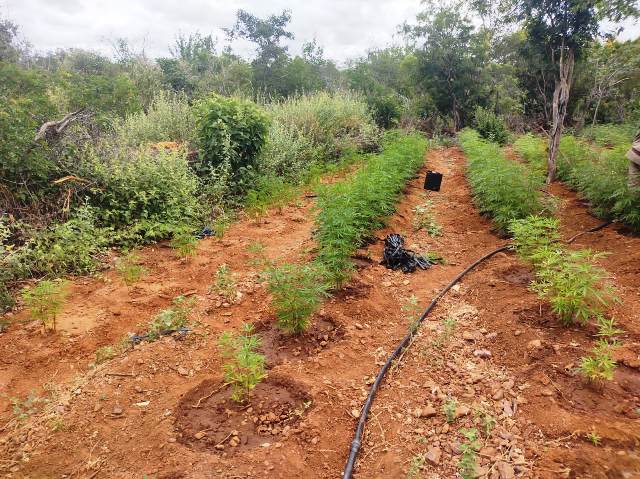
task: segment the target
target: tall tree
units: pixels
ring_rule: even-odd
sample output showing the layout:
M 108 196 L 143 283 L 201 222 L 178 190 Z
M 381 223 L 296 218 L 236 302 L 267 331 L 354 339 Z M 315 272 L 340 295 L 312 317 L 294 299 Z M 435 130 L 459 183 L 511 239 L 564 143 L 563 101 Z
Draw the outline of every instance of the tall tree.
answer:
M 637 0 L 514 0 L 513 5 L 516 18 L 522 22 L 527 35 L 527 40 L 550 66 L 554 76 L 554 86 L 551 101 L 551 127 L 549 131 L 549 145 L 547 183 L 555 181 L 557 155 L 567 113 L 574 76 L 575 61 L 582 56 L 587 46 L 598 36 L 601 23 L 606 20 L 618 22 L 626 18 L 638 16 Z

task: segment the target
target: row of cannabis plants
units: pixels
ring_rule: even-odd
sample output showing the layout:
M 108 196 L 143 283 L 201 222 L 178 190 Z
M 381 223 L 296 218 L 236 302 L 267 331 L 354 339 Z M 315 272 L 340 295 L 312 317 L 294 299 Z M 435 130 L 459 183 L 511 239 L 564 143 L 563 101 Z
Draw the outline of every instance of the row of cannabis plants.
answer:
M 593 214 L 602 219 L 619 221 L 635 231 L 640 231 L 640 190 L 630 188 L 628 184 L 628 161 L 625 154 L 632 140 L 633 134 L 629 128 L 602 125 L 585 130 L 583 138 L 566 135 L 561 139 L 558 161 L 558 177 L 588 201 Z M 519 137 L 513 144 L 515 150 L 528 162 L 535 171 L 544 172 L 546 168 L 546 141 L 542 138 L 529 134 Z M 593 140 L 595 145 L 590 144 L 589 140 Z
M 349 92 L 319 93 L 287 99 L 278 103 L 259 105 L 247 100 L 212 95 L 193 104 L 179 94 L 159 93 L 146 111 L 137 112 L 99 127 L 87 122 L 74 123 L 62 138 L 50 144 L 43 140 L 31 148 L 42 153 L 40 165 L 34 170 L 2 172 L 2 176 L 13 175 L 33 190 L 28 196 L 22 189 L 2 188 L 0 198 L 8 204 L 0 218 L 0 311 L 14 304 L 6 286 L 13 288 L 22 280 L 33 277 L 50 279 L 67 275 L 90 273 L 100 267 L 107 248 L 115 246 L 126 248 L 171 237 L 178 244 L 189 244 L 195 232 L 207 225 L 220 234 L 236 209 L 246 205 L 252 210 L 264 210 L 270 203 L 280 200 L 294 188 L 355 153 L 378 150 L 381 137 L 364 100 Z
M 618 345 L 617 336 L 622 332 L 615 327 L 615 321 L 605 315 L 608 309 L 616 299 L 613 288 L 607 283 L 607 272 L 595 264 L 602 255 L 586 250 L 569 250 L 560 240 L 558 220 L 543 214 L 552 210 L 546 206 L 539 191 L 543 184 L 545 177 L 542 170 L 507 159 L 499 145 L 480 139 L 476 132 L 467 130 L 460 133 L 460 142 L 468 158 L 467 172 L 472 189 L 474 200 L 482 212 L 493 218 L 499 230 L 512 236 L 515 248 L 520 257 L 532 266 L 535 272 L 535 280 L 531 286 L 542 299 L 549 302 L 553 311 L 564 325 L 596 323 L 599 340 L 591 355 L 582 359 L 578 371 L 591 381 L 611 380 L 616 365 L 611 352 Z M 519 138 L 516 148 L 525 160 L 535 163 L 542 146 L 527 136 Z

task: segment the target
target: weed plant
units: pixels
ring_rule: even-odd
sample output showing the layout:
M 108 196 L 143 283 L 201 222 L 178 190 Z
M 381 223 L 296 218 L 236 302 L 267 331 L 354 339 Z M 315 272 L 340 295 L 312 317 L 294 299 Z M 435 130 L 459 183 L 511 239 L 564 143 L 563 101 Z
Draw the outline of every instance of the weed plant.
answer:
M 115 264 L 116 270 L 121 276 L 126 285 L 130 286 L 138 282 L 143 275 L 146 274 L 146 270 L 142 265 L 138 264 L 139 260 L 139 257 L 134 251 L 125 256 L 117 259 Z
M 418 328 L 419 324 L 418 320 L 420 315 L 420 304 L 419 306 L 417 296 L 413 295 L 406 299 L 401 307 L 402 311 L 405 313 L 408 324 L 408 329 L 411 334 L 415 333 Z
M 117 356 L 118 352 L 114 346 L 107 345 L 109 346 L 104 346 L 97 349 L 95 355 L 95 359 L 94 363 L 96 366 L 101 364 L 107 361 L 112 359 Z
M 633 140 L 634 136 L 637 131 L 637 125 L 629 124 L 613 125 L 615 124 L 600 124 L 602 125 L 588 126 L 581 131 L 580 136 L 596 144 L 601 147 L 615 148 L 621 145 L 630 145 Z
M 413 457 L 410 463 L 407 474 L 406 479 L 419 479 L 423 476 L 421 472 L 424 466 L 426 460 L 424 454 L 418 454 Z
M 232 399 L 237 402 L 244 402 L 251 391 L 266 377 L 265 362 L 265 356 L 257 352 L 261 342 L 259 336 L 253 333 L 253 325 L 245 324 L 240 334 L 227 331 L 220 336 L 218 343 L 221 354 L 225 361 L 223 368 L 225 382 L 232 386 Z
M 441 227 L 433 215 L 432 210 L 432 202 L 428 201 L 421 205 L 417 205 L 413 210 L 413 225 L 414 231 L 425 230 L 430 236 L 435 237 L 442 235 Z
M 372 231 L 383 226 L 387 217 L 394 213 L 396 202 L 407 180 L 411 178 L 422 164 L 427 142 L 423 137 L 415 134 L 403 136 L 396 132 L 386 136 L 385 147 L 382 153 L 371 157 L 367 163 L 347 181 L 319 187 L 317 206 L 319 211 L 316 218 L 318 250 L 317 259 L 326 269 L 329 274 L 329 280 L 337 285 L 342 284 L 349 276 L 352 270 L 351 256 L 357 249 L 368 241 Z
M 528 163 L 532 171 L 544 178 L 546 177 L 547 169 L 547 142 L 543 139 L 530 133 L 520 136 L 514 141 L 513 146 L 514 150 Z
M 511 220 L 524 218 L 530 215 L 541 213 L 544 209 L 539 190 L 543 182 L 542 178 L 533 174 L 529 174 L 525 166 L 506 159 L 498 145 L 481 139 L 476 131 L 465 129 L 458 135 L 461 145 L 468 159 L 467 172 L 475 201 L 481 213 L 492 217 L 497 230 L 506 233 Z
M 497 116 L 496 114 L 489 110 L 478 106 L 474 112 L 474 125 L 480 136 L 489 141 L 504 145 L 509 139 L 509 133 L 506 124 L 502 118 Z
M 173 301 L 173 305 L 169 308 L 162 310 L 154 317 L 149 326 L 147 334 L 150 341 L 158 340 L 164 332 L 178 330 L 188 326 L 188 322 L 189 316 L 194 306 L 195 302 L 194 298 L 186 298 L 183 296 L 178 296 Z
M 237 293 L 237 284 L 233 274 L 227 264 L 223 264 L 218 267 L 214 276 L 214 282 L 212 289 L 225 299 L 228 301 L 232 301 L 236 299 Z
M 455 415 L 458 403 L 455 399 L 450 398 L 443 404 L 443 412 L 445 416 L 448 423 L 453 423 L 455 420 Z
M 61 311 L 68 293 L 65 288 L 67 284 L 65 281 L 58 281 L 42 280 L 33 288 L 23 290 L 22 298 L 28 308 L 33 319 L 40 321 L 46 330 L 56 331 L 56 318 Z
M 601 442 L 601 437 L 597 434 L 595 430 L 592 431 L 586 434 L 586 438 L 596 447 L 600 446 Z
M 304 265 L 285 263 L 279 266 L 271 265 L 264 271 L 268 282 L 268 290 L 272 295 L 272 303 L 278 319 L 277 326 L 284 331 L 290 334 L 300 334 L 307 329 L 310 316 L 328 295 L 329 286 L 326 280 L 326 272 L 315 262 Z
M 616 367 L 616 361 L 612 358 L 613 351 L 617 346 L 617 342 L 610 342 L 606 340 L 599 340 L 596 344 L 592 351 L 592 355 L 582 358 L 578 369 L 579 373 L 583 376 L 590 382 L 598 384 L 604 381 L 609 381 L 613 379 L 614 374 Z
M 478 439 L 477 430 L 473 428 L 469 429 L 464 429 L 465 428 L 459 430 L 466 440 L 467 441 L 460 445 L 461 457 L 458 464 L 460 475 L 463 479 L 475 479 L 477 476 L 477 453 L 480 449 L 481 445 Z
M 175 233 L 170 243 L 170 245 L 177 253 L 181 258 L 188 258 L 196 255 L 198 240 L 190 231 L 185 230 L 181 230 Z

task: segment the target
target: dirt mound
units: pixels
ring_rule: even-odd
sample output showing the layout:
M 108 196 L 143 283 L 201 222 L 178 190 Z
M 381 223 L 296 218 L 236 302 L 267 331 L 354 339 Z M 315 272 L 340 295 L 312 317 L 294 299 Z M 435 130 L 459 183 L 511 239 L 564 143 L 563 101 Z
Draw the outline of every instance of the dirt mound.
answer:
M 287 378 L 276 376 L 272 376 L 260 383 L 250 394 L 249 402 L 239 403 L 231 400 L 231 389 L 214 380 L 206 380 L 185 394 L 176 409 L 176 419 L 175 424 L 178 442 L 199 450 L 206 449 L 218 452 L 231 452 L 259 446 L 267 447 L 273 441 L 284 441 L 292 435 L 301 432 L 296 426 L 312 403 L 303 386 Z

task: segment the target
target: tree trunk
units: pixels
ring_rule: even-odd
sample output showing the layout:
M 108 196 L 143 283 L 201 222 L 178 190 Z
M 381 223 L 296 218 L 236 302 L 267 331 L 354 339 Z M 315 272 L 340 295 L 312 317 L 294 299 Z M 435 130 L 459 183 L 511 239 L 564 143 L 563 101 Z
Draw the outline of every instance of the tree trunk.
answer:
M 559 63 L 559 73 L 556 79 L 552 108 L 552 126 L 549 135 L 549 150 L 548 161 L 547 184 L 554 182 L 556 178 L 556 171 L 557 167 L 556 162 L 558 154 L 559 145 L 562 133 L 568 105 L 571 85 L 573 76 L 574 58 L 573 50 L 569 48 L 561 47 Z
M 596 124 L 598 111 L 600 106 L 602 97 L 600 96 L 599 96 L 596 104 L 592 122 L 592 126 L 595 126 Z

